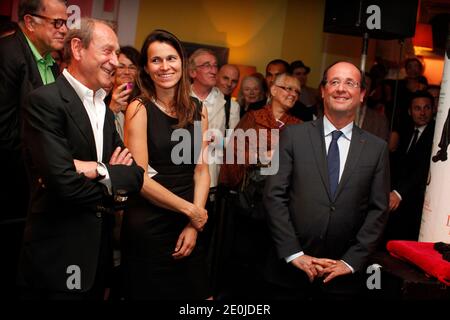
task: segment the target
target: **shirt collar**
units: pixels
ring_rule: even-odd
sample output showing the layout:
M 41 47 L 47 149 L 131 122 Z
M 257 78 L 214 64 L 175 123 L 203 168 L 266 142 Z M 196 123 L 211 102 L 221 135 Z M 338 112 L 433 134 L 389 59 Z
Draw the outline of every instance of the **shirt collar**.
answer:
M 62 73 L 64 73 L 63 74 L 74 89 L 82 102 L 84 98 L 93 98 L 94 96 L 94 91 L 90 89 L 84 85 L 74 77 L 71 75 L 67 69 L 64 69 Z M 100 89 L 95 92 L 95 97 L 99 97 L 102 101 L 106 96 L 106 92 L 104 89 Z
M 331 134 L 334 130 L 338 130 L 328 119 L 325 115 L 323 118 L 324 126 L 324 136 L 327 136 Z M 351 122 L 343 128 L 338 131 L 340 131 L 344 134 L 342 136 L 348 140 L 351 140 L 353 127 L 354 125 L 353 121 Z
M 425 129 L 427 126 L 428 125 L 422 125 L 424 126 L 416 127 L 414 128 L 420 131 L 419 132 L 421 135 Z
M 222 94 L 221 93 L 217 87 L 213 87 L 206 98 L 202 101 L 195 93 L 191 84 L 191 96 L 195 97 L 196 98 L 200 101 L 205 102 L 208 104 L 213 104 L 218 95 Z
M 35 61 L 39 63 L 42 63 L 48 66 L 52 66 L 55 62 L 53 58 L 50 53 L 47 53 L 44 58 L 39 52 L 35 46 L 28 37 L 24 34 L 30 48 L 34 57 Z

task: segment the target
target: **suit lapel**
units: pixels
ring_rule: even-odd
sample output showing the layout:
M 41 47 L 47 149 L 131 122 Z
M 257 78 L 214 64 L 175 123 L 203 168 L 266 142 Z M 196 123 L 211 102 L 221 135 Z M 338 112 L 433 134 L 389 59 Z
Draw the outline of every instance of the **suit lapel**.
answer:
M 84 106 L 75 91 L 63 75 L 57 78 L 56 83 L 61 93 L 63 100 L 66 101 L 68 110 L 70 115 L 74 121 L 75 124 L 79 129 L 82 135 L 85 139 L 90 149 L 90 154 L 93 159 L 97 159 L 96 149 L 94 136 L 91 125 L 89 117 Z
M 356 167 L 358 163 L 363 147 L 366 141 L 363 136 L 363 131 L 358 127 L 355 124 L 352 131 L 352 138 L 350 144 L 350 146 L 345 165 L 344 170 L 337 189 L 335 198 L 337 198 L 347 182 L 348 182 L 349 178 Z
M 309 131 L 311 143 L 313 151 L 314 156 L 320 173 L 321 179 L 327 191 L 329 198 L 331 199 L 329 184 L 329 180 L 327 168 L 325 144 L 323 122 L 323 117 L 311 122 L 311 126 Z
M 30 47 L 29 46 L 25 36 L 21 30 L 19 29 L 17 32 L 17 36 L 24 50 L 26 56 L 28 69 L 29 73 L 29 80 L 33 89 L 43 86 L 42 78 L 41 78 L 37 65 Z

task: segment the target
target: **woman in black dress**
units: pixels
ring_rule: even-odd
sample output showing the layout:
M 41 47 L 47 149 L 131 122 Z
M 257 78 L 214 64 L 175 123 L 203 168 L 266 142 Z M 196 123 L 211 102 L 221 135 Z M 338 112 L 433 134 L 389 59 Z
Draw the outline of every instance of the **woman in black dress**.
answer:
M 124 215 L 122 231 L 122 245 L 125 297 L 129 299 L 175 299 L 192 300 L 205 299 L 210 297 L 206 260 L 203 248 L 196 242 L 198 231 L 202 229 L 208 217 L 204 208 L 208 193 L 210 180 L 206 160 L 200 157 L 206 145 L 202 140 L 202 133 L 207 129 L 207 114 L 198 101 L 192 99 L 189 95 L 190 88 L 182 46 L 177 38 L 167 31 L 155 30 L 146 39 L 142 48 L 139 69 L 138 84 L 142 94 L 127 107 L 125 125 L 125 142 L 132 153 L 136 162 L 146 170 L 143 188 L 139 197 L 130 200 L 130 204 Z M 171 141 L 181 134 L 181 141 Z M 179 151 L 182 144 L 185 148 Z

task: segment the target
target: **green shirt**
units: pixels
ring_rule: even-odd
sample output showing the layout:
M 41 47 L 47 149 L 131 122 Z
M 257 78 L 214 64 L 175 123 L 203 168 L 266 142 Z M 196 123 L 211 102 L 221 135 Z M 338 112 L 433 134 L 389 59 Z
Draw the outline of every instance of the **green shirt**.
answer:
M 44 85 L 55 82 L 55 79 L 51 70 L 51 67 L 55 62 L 50 53 L 47 53 L 43 58 L 37 49 L 31 41 L 25 36 L 28 43 L 35 59 L 37 64 L 38 69 L 43 83 Z

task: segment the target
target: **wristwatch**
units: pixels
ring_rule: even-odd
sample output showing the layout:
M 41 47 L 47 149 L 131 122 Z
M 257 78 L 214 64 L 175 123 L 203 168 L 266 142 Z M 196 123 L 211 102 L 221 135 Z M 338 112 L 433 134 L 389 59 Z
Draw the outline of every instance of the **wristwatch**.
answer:
M 119 189 L 114 196 L 114 200 L 116 203 L 120 203 L 125 202 L 128 198 L 127 194 L 125 190 Z
M 105 178 L 107 174 L 107 170 L 106 166 L 102 163 L 101 162 L 97 162 L 96 172 L 97 174 L 96 180 L 98 181 L 103 179 Z

